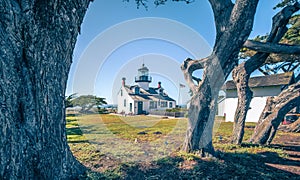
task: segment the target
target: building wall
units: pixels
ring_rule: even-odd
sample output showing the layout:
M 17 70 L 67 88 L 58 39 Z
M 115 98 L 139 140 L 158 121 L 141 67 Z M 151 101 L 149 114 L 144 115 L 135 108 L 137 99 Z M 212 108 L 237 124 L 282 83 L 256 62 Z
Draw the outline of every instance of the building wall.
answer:
M 220 116 L 224 116 L 225 110 L 225 99 L 224 99 L 218 103 L 217 112 L 217 114 L 215 115 Z
M 131 104 L 132 102 L 133 106 L 132 110 L 134 111 L 134 102 L 127 92 L 125 88 L 124 89 L 123 85 L 118 93 L 118 113 L 125 112 L 126 114 L 130 113 L 130 102 Z M 126 105 L 124 108 L 124 99 L 126 99 Z M 122 90 L 122 94 L 121 96 L 121 92 Z
M 266 103 L 266 101 L 267 97 L 272 96 L 277 96 L 281 91 L 281 86 L 271 86 L 269 87 L 264 87 L 250 88 L 253 92 L 253 98 L 250 105 L 250 109 L 248 111 L 246 119 L 246 122 L 257 122 L 259 118 L 261 113 L 263 110 Z M 235 90 L 227 90 L 226 93 L 226 99 L 218 104 L 218 111 L 217 115 L 226 115 L 225 120 L 228 121 L 233 121 L 238 101 L 237 95 L 237 91 Z
M 135 105 L 134 107 L 135 101 L 131 98 L 129 98 L 127 104 L 127 111 L 124 113 L 128 113 L 126 114 L 131 113 L 135 114 L 136 113 L 135 110 Z M 132 105 L 132 109 L 130 112 L 130 102 Z
M 147 112 L 148 113 L 149 113 L 150 103 L 150 101 L 144 101 L 143 104 L 143 110 Z
M 168 108 L 173 108 L 177 107 L 176 106 L 176 101 L 168 101 Z M 172 103 L 172 106 L 170 107 L 170 105 L 169 107 L 170 103 Z
M 251 102 L 250 104 L 250 108 L 247 114 L 246 118 L 246 122 L 257 122 L 259 118 L 261 113 L 263 110 L 266 103 L 266 101 L 267 97 L 254 97 Z M 230 121 L 231 123 L 234 119 L 234 117 L 238 101 L 238 98 L 226 98 L 224 102 L 224 107 L 225 121 Z
M 137 110 L 138 104 L 137 100 L 136 102 L 135 100 L 134 105 L 133 109 L 135 110 L 133 110 L 134 112 L 132 113 L 137 114 L 138 112 L 138 108 Z

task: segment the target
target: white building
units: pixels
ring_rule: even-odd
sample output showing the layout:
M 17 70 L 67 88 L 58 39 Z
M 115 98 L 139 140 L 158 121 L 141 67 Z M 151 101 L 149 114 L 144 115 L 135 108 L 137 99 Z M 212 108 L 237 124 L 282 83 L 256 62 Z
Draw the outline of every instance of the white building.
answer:
M 149 85 L 152 81 L 152 77 L 149 74 L 149 69 L 143 65 L 138 71 L 138 75 L 135 78 L 136 85 L 130 86 L 126 84 L 126 78 L 122 78 L 122 85 L 118 94 L 118 113 L 133 114 L 147 114 L 151 111 L 158 110 L 163 110 L 177 107 L 176 106 L 176 101 L 167 95 L 167 94 L 162 87 L 160 82 L 158 82 L 158 86 L 156 88 L 152 87 L 149 87 Z
M 285 88 L 290 84 L 294 82 L 294 75 L 291 71 L 287 73 L 279 74 L 264 76 L 254 77 L 249 79 L 249 86 L 253 92 L 253 98 L 250 104 L 250 107 L 247 114 L 246 122 L 257 122 L 265 106 L 267 97 L 272 96 L 276 96 Z M 217 115 L 221 116 L 225 116 L 225 121 L 233 121 L 238 101 L 237 90 L 234 82 L 232 80 L 226 82 L 223 88 L 224 93 L 219 98 L 218 108 Z

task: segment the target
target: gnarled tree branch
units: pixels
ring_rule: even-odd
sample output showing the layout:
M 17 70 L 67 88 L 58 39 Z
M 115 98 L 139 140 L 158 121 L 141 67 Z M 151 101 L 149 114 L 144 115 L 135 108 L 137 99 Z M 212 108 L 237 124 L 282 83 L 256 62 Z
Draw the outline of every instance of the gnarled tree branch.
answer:
M 300 46 L 283 44 L 279 44 L 267 42 L 262 42 L 250 40 L 248 40 L 244 43 L 244 47 L 249 48 L 247 49 L 253 50 L 259 52 L 269 53 L 284 54 L 300 54 Z
M 199 84 L 200 81 L 197 80 L 200 80 L 199 78 L 196 79 L 196 77 L 192 76 L 193 72 L 199 69 L 203 69 L 204 65 L 203 65 L 207 59 L 208 58 L 206 58 L 199 60 L 193 60 L 189 58 L 187 58 L 183 63 L 181 66 L 182 72 L 183 70 L 185 80 L 186 80 L 188 85 L 193 92 L 195 92 L 197 88 L 197 86 L 194 82 L 193 80 L 196 80 Z
M 201 79 L 194 76 L 192 76 L 192 79 L 197 82 L 198 86 L 201 81 Z

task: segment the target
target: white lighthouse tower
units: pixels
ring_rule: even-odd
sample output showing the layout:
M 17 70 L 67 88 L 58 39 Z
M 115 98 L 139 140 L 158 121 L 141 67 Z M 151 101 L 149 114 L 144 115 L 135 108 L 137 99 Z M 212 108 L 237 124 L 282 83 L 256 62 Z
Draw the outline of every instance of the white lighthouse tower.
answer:
M 152 77 L 150 76 L 149 75 L 149 70 L 146 66 L 145 68 L 144 62 L 139 70 L 138 68 L 138 76 L 135 77 L 135 82 L 139 84 L 138 85 L 142 88 L 146 90 L 149 90 L 149 85 L 152 81 Z

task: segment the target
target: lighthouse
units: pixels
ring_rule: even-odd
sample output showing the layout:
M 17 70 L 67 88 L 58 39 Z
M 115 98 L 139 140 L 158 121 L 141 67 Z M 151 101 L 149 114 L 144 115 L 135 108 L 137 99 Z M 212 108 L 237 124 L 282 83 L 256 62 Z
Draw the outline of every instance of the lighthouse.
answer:
M 140 67 L 138 70 L 138 74 L 135 78 L 135 82 L 142 88 L 146 90 L 149 90 L 149 85 L 152 81 L 152 77 L 149 74 L 149 70 L 145 65 L 143 62 L 141 69 Z

